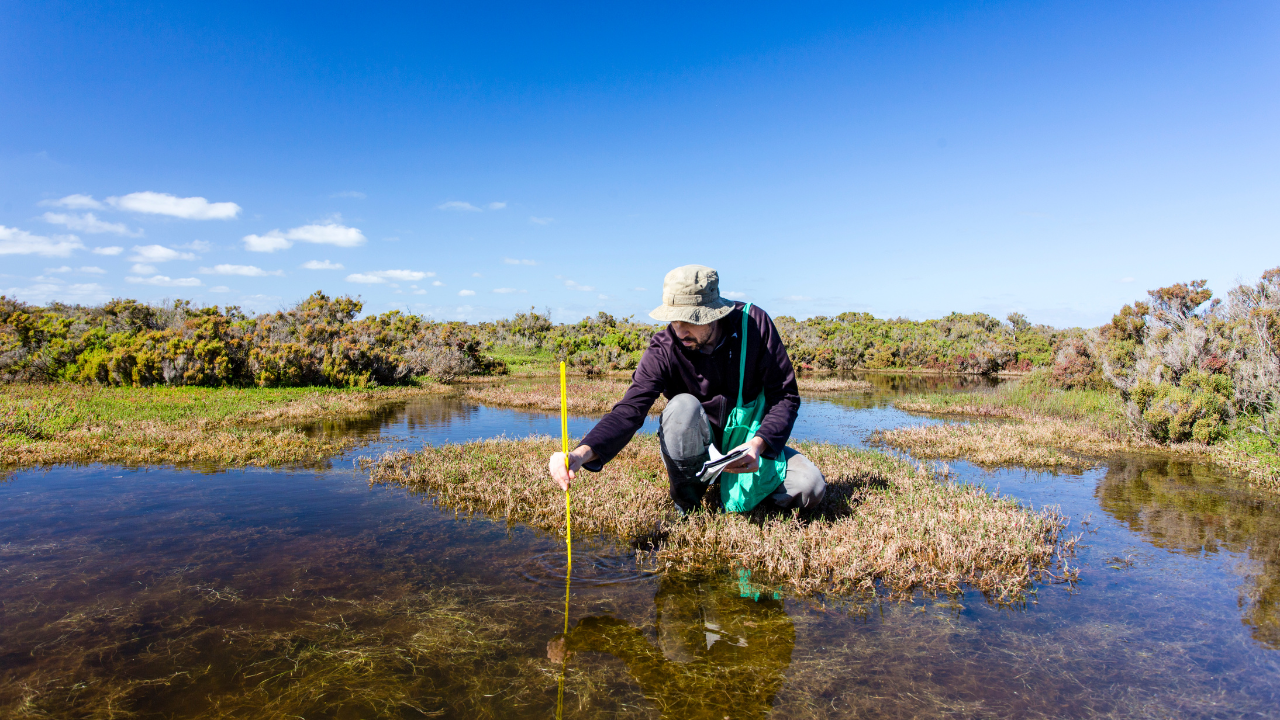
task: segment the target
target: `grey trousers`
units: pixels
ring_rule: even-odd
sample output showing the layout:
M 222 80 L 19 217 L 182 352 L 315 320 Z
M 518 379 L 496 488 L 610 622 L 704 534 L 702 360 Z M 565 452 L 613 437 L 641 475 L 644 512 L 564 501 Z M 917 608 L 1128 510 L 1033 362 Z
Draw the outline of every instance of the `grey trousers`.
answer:
M 694 477 L 710 456 L 708 449 L 712 441 L 712 430 L 705 412 L 697 398 L 690 394 L 680 394 L 669 401 L 661 416 L 659 434 L 661 449 L 670 480 L 672 499 L 683 512 L 698 507 L 707 486 Z M 814 508 L 823 500 L 826 488 L 825 478 L 814 463 L 790 447 L 786 447 L 787 471 L 783 483 L 770 498 L 777 505 L 784 508 L 793 507 Z

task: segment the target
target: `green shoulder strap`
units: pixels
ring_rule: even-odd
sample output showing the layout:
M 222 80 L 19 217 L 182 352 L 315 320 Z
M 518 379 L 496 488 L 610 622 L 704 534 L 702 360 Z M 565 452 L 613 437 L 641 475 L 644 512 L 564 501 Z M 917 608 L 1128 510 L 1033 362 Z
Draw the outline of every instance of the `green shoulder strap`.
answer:
M 743 396 L 745 377 L 745 369 L 747 349 L 747 342 L 748 316 L 753 303 L 747 303 L 742 310 L 742 339 L 740 359 L 739 394 L 738 393 L 737 407 L 743 407 Z

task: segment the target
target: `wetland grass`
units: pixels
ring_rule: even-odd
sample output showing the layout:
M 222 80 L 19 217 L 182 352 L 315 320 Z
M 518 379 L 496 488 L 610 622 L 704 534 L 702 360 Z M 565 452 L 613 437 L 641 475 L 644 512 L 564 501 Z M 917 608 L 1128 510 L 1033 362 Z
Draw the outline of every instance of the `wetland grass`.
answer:
M 975 418 L 975 422 L 910 427 L 879 431 L 873 437 L 873 441 L 931 459 L 962 459 L 984 466 L 1019 465 L 1041 468 L 1081 468 L 1097 465 L 1096 457 L 1128 452 L 1159 452 L 1183 458 L 1209 461 L 1234 471 L 1256 487 L 1280 492 L 1280 455 L 1260 436 L 1241 430 L 1214 445 L 1195 442 L 1163 444 L 1143 436 L 1126 420 L 1122 400 L 1113 393 L 1090 390 L 1055 390 L 1028 383 L 1015 383 L 998 387 L 994 392 L 918 395 L 895 402 L 895 406 L 909 412 Z
M 1004 603 L 1022 600 L 1034 580 L 1053 570 L 1072 576 L 1065 564 L 1076 540 L 1065 535 L 1066 519 L 1053 509 L 1030 510 L 1011 499 L 954 482 L 929 470 L 880 453 L 827 444 L 801 443 L 796 447 L 823 469 L 830 485 L 822 507 L 805 513 L 759 510 L 746 514 L 715 512 L 713 499 L 703 511 L 676 520 L 655 436 L 640 435 L 599 474 L 584 473 L 573 488 L 575 531 L 609 536 L 634 545 L 653 563 L 681 570 L 708 570 L 729 565 L 745 568 L 801 594 L 882 592 L 901 597 L 915 592 L 954 593 L 969 585 Z M 517 440 L 501 439 L 426 448 L 416 453 L 399 451 L 361 460 L 373 483 L 402 485 L 460 513 L 501 516 L 558 534 L 564 526 L 562 498 L 546 477 L 546 459 L 557 447 L 549 437 Z
M 357 442 L 354 438 L 313 436 L 284 425 L 364 414 L 384 403 L 407 399 L 417 394 L 445 392 L 446 386 L 360 390 L 324 388 L 290 388 L 252 389 L 187 387 L 121 388 L 74 385 L 11 384 L 0 387 L 0 467 L 100 462 L 127 465 L 158 464 L 201 465 L 268 465 L 316 463 L 340 453 Z

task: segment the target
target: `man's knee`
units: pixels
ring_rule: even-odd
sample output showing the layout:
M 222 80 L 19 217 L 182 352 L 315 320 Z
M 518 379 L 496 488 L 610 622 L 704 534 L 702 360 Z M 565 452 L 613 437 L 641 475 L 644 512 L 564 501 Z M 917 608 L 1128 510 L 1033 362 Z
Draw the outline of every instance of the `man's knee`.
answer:
M 785 507 L 798 507 L 808 509 L 816 508 L 823 500 L 826 490 L 825 478 L 819 468 L 810 459 L 788 447 L 784 450 L 787 461 L 787 471 L 782 485 L 772 497 L 775 503 Z
M 680 394 L 671 399 L 663 411 L 660 422 L 659 433 L 664 454 L 675 459 L 697 458 L 703 455 L 711 441 L 709 424 L 703 407 L 696 397 L 690 394 Z
M 702 416 L 703 412 L 701 403 L 693 394 L 683 393 L 675 396 L 668 401 L 662 413 L 662 423 L 677 423 L 691 425 Z

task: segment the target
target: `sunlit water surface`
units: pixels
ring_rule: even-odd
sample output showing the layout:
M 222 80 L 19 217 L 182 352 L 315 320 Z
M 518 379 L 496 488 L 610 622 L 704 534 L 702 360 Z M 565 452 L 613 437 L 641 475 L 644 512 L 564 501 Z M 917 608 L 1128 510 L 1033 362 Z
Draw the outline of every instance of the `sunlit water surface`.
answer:
M 951 465 L 962 480 L 998 489 L 1033 506 L 1059 505 L 1084 536 L 1078 585 L 1042 584 L 1024 606 L 997 607 L 978 593 L 909 602 L 790 598 L 732 572 L 700 577 L 638 570 L 627 551 L 591 537 L 577 539 L 566 636 L 563 542 L 500 518 L 457 517 L 397 488 L 369 485 L 352 461 L 359 456 L 434 443 L 558 433 L 558 417 L 430 398 L 383 410 L 365 421 L 313 426 L 309 431 L 359 433 L 371 442 L 320 471 L 250 469 L 211 473 L 166 468 L 74 467 L 18 471 L 0 486 L 0 717 L 555 717 L 1017 717 L 1277 717 L 1280 709 L 1280 503 L 1207 468 L 1152 456 L 1116 457 L 1079 476 Z M 862 446 L 875 429 L 929 421 L 890 408 L 893 397 L 926 381 L 875 375 L 876 391 L 805 399 L 794 436 Z M 569 431 L 580 437 L 593 420 L 576 418 Z

